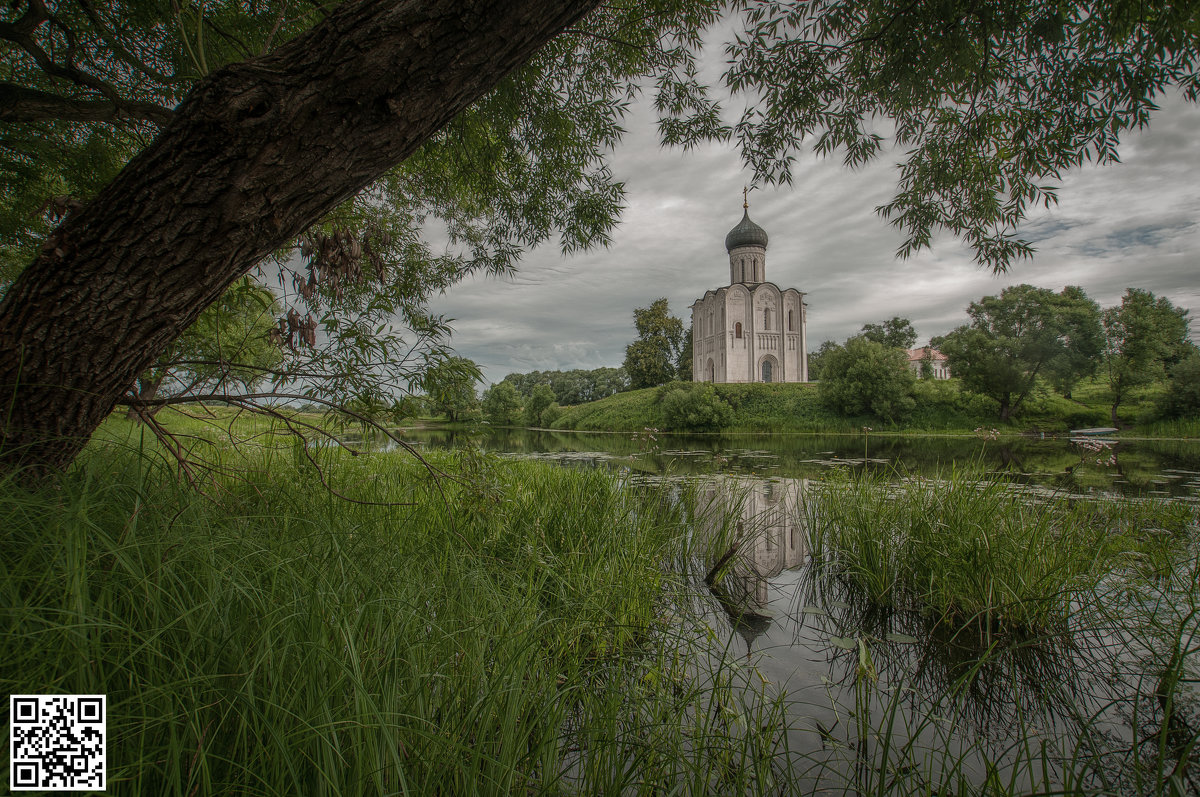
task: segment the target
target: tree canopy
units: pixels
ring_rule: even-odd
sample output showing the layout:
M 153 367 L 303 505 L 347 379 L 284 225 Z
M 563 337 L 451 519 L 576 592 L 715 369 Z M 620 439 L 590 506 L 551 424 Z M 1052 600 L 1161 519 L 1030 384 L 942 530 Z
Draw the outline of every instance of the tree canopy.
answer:
M 998 401 L 1000 419 L 1007 420 L 1031 394 L 1039 378 L 1048 374 L 1052 367 L 1066 369 L 1069 363 L 1077 363 L 1076 369 L 1087 368 L 1083 348 L 1094 344 L 1099 323 L 1098 307 L 1077 287 L 1068 287 L 1059 293 L 1028 285 L 1018 285 L 1004 289 L 999 296 L 989 296 L 969 305 L 970 323 L 954 330 L 940 342 L 939 349 L 946 355 L 951 372 L 962 381 L 963 387 Z
M 524 420 L 530 426 L 540 427 L 548 424 L 552 420 L 547 418 L 547 414 L 553 412 L 552 408 L 556 407 L 554 391 L 546 384 L 538 384 L 533 389 L 525 404 L 524 413 Z
M 590 370 L 576 369 L 568 371 L 533 371 L 525 373 L 513 373 L 506 375 L 502 383 L 510 383 L 518 394 L 527 398 L 531 396 L 534 388 L 540 384 L 547 384 L 552 389 L 555 401 L 561 405 L 574 405 L 598 400 L 629 388 L 629 379 L 622 368 L 602 367 Z
M 871 341 L 890 347 L 908 350 L 915 346 L 917 335 L 909 319 L 896 316 L 880 324 L 872 323 L 867 324 L 862 327 L 862 336 Z
M 490 424 L 498 426 L 515 426 L 521 423 L 522 417 L 522 407 L 521 396 L 510 382 L 505 380 L 491 386 L 483 395 L 481 406 L 484 417 Z
M 915 377 L 908 365 L 906 355 L 896 347 L 888 346 L 863 336 L 855 336 L 847 340 L 844 346 L 834 346 L 824 351 L 822 359 L 822 375 L 818 385 L 819 394 L 823 403 L 838 413 L 853 416 L 870 415 L 889 422 L 901 421 L 915 408 L 914 391 Z
M 1200 77 L 1194 66 L 1200 29 L 1191 5 L 867 0 L 813 2 L 682 0 L 600 3 L 596 0 L 485 0 L 451 7 L 428 0 L 295 5 L 283 2 L 183 4 L 18 0 L 0 9 L 0 174 L 0 260 L 11 283 L 0 306 L 0 385 L 12 399 L 2 436 L 4 453 L 42 469 L 65 465 L 127 390 L 229 285 L 253 268 L 266 268 L 262 281 L 293 290 L 283 331 L 305 341 L 330 332 L 365 348 L 321 362 L 319 382 L 335 395 L 340 365 L 367 373 L 352 390 L 393 384 L 377 367 L 417 346 L 433 352 L 445 323 L 423 313 L 424 297 L 470 272 L 511 270 L 525 248 L 557 238 L 565 250 L 606 243 L 621 204 L 622 188 L 605 168 L 604 154 L 620 140 L 622 115 L 641 86 L 653 86 L 663 141 L 684 146 L 735 138 L 758 182 L 790 182 L 795 161 L 807 145 L 854 165 L 901 150 L 896 195 L 878 211 L 904 233 L 901 256 L 926 247 L 940 230 L 962 237 L 983 266 L 999 269 L 1032 250 L 1015 232 L 1029 205 L 1054 202 L 1054 180 L 1084 161 L 1113 161 L 1121 133 L 1146 125 L 1158 94 L 1174 84 L 1194 101 Z M 735 122 L 715 101 L 695 62 L 708 30 L 729 11 L 735 24 L 722 81 L 747 108 Z M 363 368 L 371 338 L 390 313 L 407 325 Z M 452 249 L 440 252 L 428 246 L 427 224 L 448 230 Z M 331 315 L 331 302 L 351 296 L 351 315 Z M 289 258 L 305 235 L 308 256 Z
M 1111 419 L 1114 425 L 1118 424 L 1117 409 L 1129 391 L 1167 374 L 1168 368 L 1184 359 L 1195 350 L 1188 338 L 1187 311 L 1176 307 L 1165 297 L 1157 297 L 1149 291 L 1128 288 L 1120 305 L 1106 309 L 1103 315 L 1104 360 L 1109 386 L 1112 394 Z
M 1068 300 L 1061 305 L 1060 312 L 1068 316 L 1068 324 L 1072 330 L 1070 344 L 1047 364 L 1046 378 L 1056 390 L 1067 398 L 1071 397 L 1074 386 L 1081 378 L 1094 376 L 1100 362 L 1103 345 L 1102 329 L 1099 323 L 1100 315 L 1099 305 L 1088 297 L 1079 286 L 1065 286 L 1061 295 Z
M 475 386 L 481 376 L 476 364 L 467 358 L 457 357 L 449 357 L 431 364 L 423 373 L 421 383 L 428 397 L 430 408 L 434 411 L 444 415 L 452 422 L 462 420 L 478 408 L 480 403 L 475 392 Z
M 809 378 L 815 381 L 818 381 L 823 378 L 824 366 L 828 354 L 840 345 L 832 340 L 825 340 L 820 345 L 817 350 L 813 352 L 809 352 L 808 359 L 808 368 Z
M 626 355 L 623 368 L 629 377 L 631 389 L 637 389 L 658 386 L 676 379 L 680 374 L 687 338 L 682 321 L 671 315 L 667 298 L 659 298 L 646 308 L 634 308 L 634 321 L 638 336 L 626 349 Z

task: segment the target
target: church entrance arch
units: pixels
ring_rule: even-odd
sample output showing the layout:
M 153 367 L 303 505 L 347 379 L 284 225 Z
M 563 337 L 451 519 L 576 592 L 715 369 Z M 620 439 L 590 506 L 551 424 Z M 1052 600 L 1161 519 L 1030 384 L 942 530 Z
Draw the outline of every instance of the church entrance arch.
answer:
M 714 361 L 710 358 L 707 365 L 707 381 L 711 382 L 715 382 L 715 365 Z
M 770 383 L 779 379 L 781 375 L 778 368 L 778 363 L 773 356 L 768 355 L 761 360 L 759 371 L 760 381 L 766 383 Z

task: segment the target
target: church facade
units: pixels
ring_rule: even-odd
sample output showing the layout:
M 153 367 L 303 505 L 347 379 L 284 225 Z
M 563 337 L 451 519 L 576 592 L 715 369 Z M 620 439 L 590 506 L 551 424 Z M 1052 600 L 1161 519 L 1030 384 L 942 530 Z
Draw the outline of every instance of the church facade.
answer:
M 765 264 L 768 239 L 766 232 L 749 218 L 745 202 L 743 219 L 726 235 L 725 244 L 729 259 L 730 281 L 728 285 L 709 291 L 692 305 L 693 363 L 693 381 L 722 383 L 779 382 L 807 382 L 808 378 L 805 293 L 793 288 L 781 288 L 765 278 Z

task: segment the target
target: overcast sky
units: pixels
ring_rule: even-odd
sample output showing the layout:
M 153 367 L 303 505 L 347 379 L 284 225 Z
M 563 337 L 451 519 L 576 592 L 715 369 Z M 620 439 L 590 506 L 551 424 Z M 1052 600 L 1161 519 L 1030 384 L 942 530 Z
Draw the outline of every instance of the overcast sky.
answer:
M 1199 338 L 1200 320 L 1200 107 L 1166 98 L 1147 131 L 1127 136 L 1120 147 L 1121 165 L 1082 168 L 1062 181 L 1057 207 L 1032 213 L 1022 231 L 1039 251 L 999 278 L 973 264 L 969 251 L 953 238 L 936 239 L 933 249 L 903 261 L 894 256 L 901 239 L 873 210 L 894 196 L 897 158 L 884 157 L 866 169 L 850 172 L 836 159 L 803 158 L 792 187 L 752 191 L 750 215 L 769 234 L 766 279 L 807 293 L 809 350 L 828 339 L 840 342 L 866 324 L 899 315 L 911 319 L 922 343 L 965 322 L 968 302 L 1023 282 L 1056 290 L 1078 284 L 1102 306 L 1116 305 L 1127 286 L 1150 290 L 1191 311 L 1193 340 Z M 690 324 L 690 305 L 707 290 L 728 284 L 728 260 L 722 241 L 741 216 L 742 186 L 750 180 L 733 144 L 707 147 L 686 154 L 659 147 L 648 102 L 628 119 L 629 134 L 610 160 L 615 176 L 626 184 L 626 204 L 611 247 L 564 258 L 552 244 L 529 252 L 515 279 L 471 278 L 434 300 L 433 309 L 454 319 L 453 347 L 482 366 L 486 383 L 497 382 L 510 372 L 621 366 L 625 347 L 634 337 L 632 310 L 666 296 L 673 314 Z

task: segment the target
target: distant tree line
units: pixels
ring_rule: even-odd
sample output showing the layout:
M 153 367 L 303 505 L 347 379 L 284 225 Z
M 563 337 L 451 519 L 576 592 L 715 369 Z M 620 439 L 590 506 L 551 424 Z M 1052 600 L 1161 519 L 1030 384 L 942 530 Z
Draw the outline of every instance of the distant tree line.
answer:
M 538 385 L 549 386 L 557 403 L 566 406 L 595 401 L 628 389 L 630 382 L 627 372 L 622 368 L 603 367 L 591 370 L 577 369 L 566 371 L 534 371 L 527 373 L 510 373 L 502 381 L 511 384 L 520 396 L 530 398 Z
M 1110 421 L 1118 426 L 1118 409 L 1133 390 L 1162 380 L 1166 388 L 1157 406 L 1161 418 L 1180 417 L 1200 413 L 1200 351 L 1189 339 L 1188 312 L 1146 290 L 1128 288 L 1120 304 L 1103 310 L 1078 286 L 1068 286 L 1060 292 L 1019 284 L 969 304 L 969 322 L 930 342 L 945 355 L 951 372 L 965 390 L 994 400 L 1000 420 L 1012 419 L 1043 384 L 1069 399 L 1080 380 L 1099 377 L 1107 382 L 1111 398 Z M 809 377 L 818 380 L 821 399 L 830 409 L 846 415 L 872 415 L 886 421 L 903 421 L 913 409 L 916 378 L 904 350 L 913 348 L 917 336 L 909 320 L 896 317 L 880 324 L 868 324 L 841 345 L 828 340 L 809 356 Z
M 484 418 L 491 424 L 499 426 L 524 426 L 548 427 L 557 419 L 561 407 L 599 400 L 629 388 L 629 379 L 622 368 L 603 367 L 591 370 L 577 369 L 566 371 L 535 371 L 527 373 L 512 373 L 485 391 L 481 405 Z
M 1037 391 L 1053 390 L 1069 399 L 1080 380 L 1101 378 L 1108 383 L 1113 425 L 1118 425 L 1118 409 L 1134 390 L 1159 380 L 1167 385 L 1157 405 L 1160 417 L 1179 417 L 1200 413 L 1200 350 L 1190 342 L 1187 311 L 1148 291 L 1129 288 L 1119 305 L 1104 310 L 1077 285 L 1058 291 L 1018 284 L 968 305 L 969 322 L 930 342 L 946 357 L 951 372 L 965 391 L 993 400 L 1000 420 L 1016 417 Z M 691 336 L 681 320 L 670 315 L 667 299 L 657 299 L 647 307 L 633 310 L 637 338 L 627 346 L 624 367 L 509 374 L 484 395 L 482 410 L 489 422 L 501 425 L 549 426 L 558 416 L 560 407 L 599 400 L 625 390 L 664 386 L 656 398 L 669 429 L 719 429 L 728 424 L 732 410 L 716 393 L 691 387 Z M 914 373 L 907 352 L 915 346 L 918 334 L 909 319 L 897 316 L 879 323 L 868 323 L 842 344 L 827 341 L 809 355 L 809 377 L 818 381 L 819 398 L 830 411 L 847 416 L 872 416 L 887 422 L 903 422 L 916 408 L 917 377 L 931 377 L 929 359 Z

